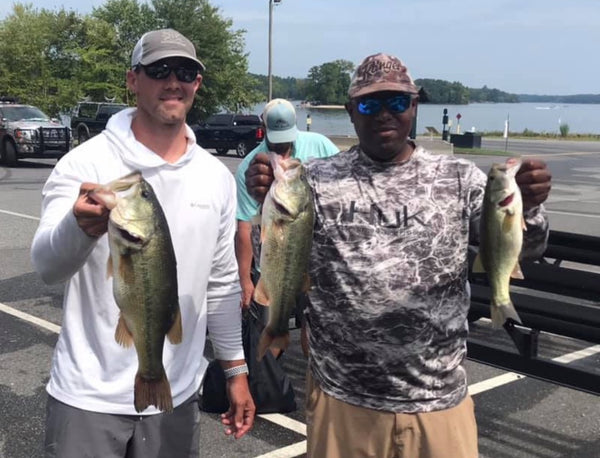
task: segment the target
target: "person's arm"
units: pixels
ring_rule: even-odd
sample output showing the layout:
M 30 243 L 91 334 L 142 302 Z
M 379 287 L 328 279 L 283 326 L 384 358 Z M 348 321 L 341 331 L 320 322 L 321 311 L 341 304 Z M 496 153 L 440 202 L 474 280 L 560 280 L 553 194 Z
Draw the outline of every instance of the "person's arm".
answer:
M 236 184 L 237 207 L 236 214 L 237 221 L 236 244 L 236 253 L 239 269 L 239 273 L 242 290 L 242 297 L 241 304 L 243 308 L 248 308 L 254 291 L 254 285 L 252 281 L 252 261 L 254 252 L 252 242 L 252 221 L 259 213 L 259 203 L 249 195 L 245 181 L 245 174 L 253 156 L 259 154 L 259 152 L 264 145 L 261 144 L 242 161 L 235 174 Z
M 541 257 L 546 249 L 549 232 L 549 225 L 547 216 L 543 204 L 548 198 L 551 187 L 551 174 L 547 166 L 543 161 L 531 159 L 524 160 L 516 176 L 516 180 L 521 192 L 523 203 L 523 215 L 527 229 L 524 233 L 522 249 L 520 259 L 537 259 Z
M 236 244 L 235 243 L 236 256 L 238 264 L 238 269 L 242 291 L 241 305 L 246 310 L 250 305 L 254 289 L 254 285 L 252 279 L 252 272 L 251 272 L 253 253 L 251 236 L 252 226 L 252 222 L 238 220 L 237 225 L 237 230 L 235 238 Z
M 222 188 L 215 192 L 222 192 L 224 205 L 221 213 L 219 235 L 216 246 L 207 291 L 208 320 L 207 324 L 216 358 L 224 369 L 245 365 L 241 334 L 240 286 L 234 244 L 236 225 L 235 211 L 237 205 L 233 177 L 229 175 L 224 177 Z M 222 422 L 226 427 L 225 433 L 239 439 L 250 430 L 254 422 L 255 408 L 249 389 L 246 374 L 238 374 L 227 379 L 227 392 L 231 407 L 222 417 Z
M 221 415 L 221 420 L 225 428 L 225 434 L 232 435 L 238 440 L 252 428 L 256 409 L 249 388 L 247 376 L 247 371 L 243 370 L 245 363 L 244 354 L 241 339 L 241 317 L 239 303 L 239 294 L 232 294 L 221 297 L 212 297 L 209 302 L 208 326 L 216 358 L 224 370 L 233 369 L 236 374 L 226 378 L 226 390 L 230 406 L 227 412 Z
M 108 209 L 89 198 L 88 192 L 98 185 L 91 183 L 82 183 L 82 179 L 62 169 L 57 165 L 45 185 L 43 191 L 42 212 L 40 222 L 32 243 L 31 252 L 32 263 L 44 282 L 51 284 L 65 281 L 79 270 L 96 244 L 97 238 L 106 231 L 108 219 Z

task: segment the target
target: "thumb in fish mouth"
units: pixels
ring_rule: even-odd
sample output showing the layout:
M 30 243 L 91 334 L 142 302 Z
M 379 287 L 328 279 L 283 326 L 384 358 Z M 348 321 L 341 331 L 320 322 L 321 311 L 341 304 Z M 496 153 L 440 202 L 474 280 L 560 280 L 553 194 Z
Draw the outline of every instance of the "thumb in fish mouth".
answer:
M 117 203 L 116 198 L 116 194 L 109 189 L 105 186 L 101 186 L 97 188 L 88 192 L 88 196 L 93 200 L 98 203 L 104 205 L 109 211 L 116 207 Z

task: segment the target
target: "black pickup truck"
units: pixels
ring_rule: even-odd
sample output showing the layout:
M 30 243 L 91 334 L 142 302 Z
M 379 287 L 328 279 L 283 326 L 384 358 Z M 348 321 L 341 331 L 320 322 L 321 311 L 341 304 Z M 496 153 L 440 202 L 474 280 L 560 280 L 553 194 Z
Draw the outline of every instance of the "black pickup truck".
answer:
M 75 136 L 78 140 L 78 145 L 104 130 L 109 119 L 112 115 L 129 106 L 125 104 L 115 103 L 89 102 L 80 102 L 74 109 L 71 116 L 71 128 Z
M 217 154 L 226 154 L 229 150 L 234 149 L 238 157 L 244 157 L 262 141 L 264 137 L 264 130 L 260 119 L 258 115 L 239 114 L 218 114 L 210 117 L 204 122 L 192 127 L 198 144 L 204 148 L 216 149 Z

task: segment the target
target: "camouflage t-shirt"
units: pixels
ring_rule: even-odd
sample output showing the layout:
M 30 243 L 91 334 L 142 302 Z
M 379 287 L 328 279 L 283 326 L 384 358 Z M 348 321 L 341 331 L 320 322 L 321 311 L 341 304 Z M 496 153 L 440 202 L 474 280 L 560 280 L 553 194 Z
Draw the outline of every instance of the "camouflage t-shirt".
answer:
M 313 189 L 317 215 L 310 269 L 312 286 L 307 314 L 311 352 L 310 367 L 323 392 L 347 403 L 374 409 L 396 412 L 422 412 L 445 409 L 457 405 L 467 394 L 466 373 L 461 364 L 465 358 L 468 327 L 469 289 L 467 280 L 469 235 L 476 236 L 486 179 L 485 174 L 472 162 L 450 156 L 432 154 L 418 146 L 408 161 L 398 164 L 373 162 L 357 147 L 327 159 L 319 159 L 307 164 L 309 182 Z M 548 223 L 538 210 L 526 236 L 544 245 Z

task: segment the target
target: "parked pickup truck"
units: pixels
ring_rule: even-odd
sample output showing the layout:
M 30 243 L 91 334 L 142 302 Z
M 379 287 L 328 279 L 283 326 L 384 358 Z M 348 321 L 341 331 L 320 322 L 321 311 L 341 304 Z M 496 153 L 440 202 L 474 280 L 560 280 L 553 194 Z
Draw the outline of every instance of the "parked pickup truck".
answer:
M 125 104 L 115 103 L 89 102 L 80 102 L 74 109 L 71 116 L 71 127 L 78 141 L 78 145 L 104 130 L 109 119 L 112 115 L 129 106 Z
M 218 114 L 210 117 L 203 123 L 196 125 L 192 128 L 196 137 L 197 143 L 204 148 L 216 149 L 217 154 L 226 154 L 230 149 L 234 149 L 238 157 L 244 157 L 262 141 L 264 137 L 264 131 L 261 120 L 258 115 L 237 114 Z
M 20 158 L 60 158 L 70 150 L 72 145 L 70 128 L 64 125 L 57 119 L 52 119 L 35 106 L 19 104 L 15 98 L 9 97 L 0 97 L 0 162 L 11 167 L 16 166 Z

